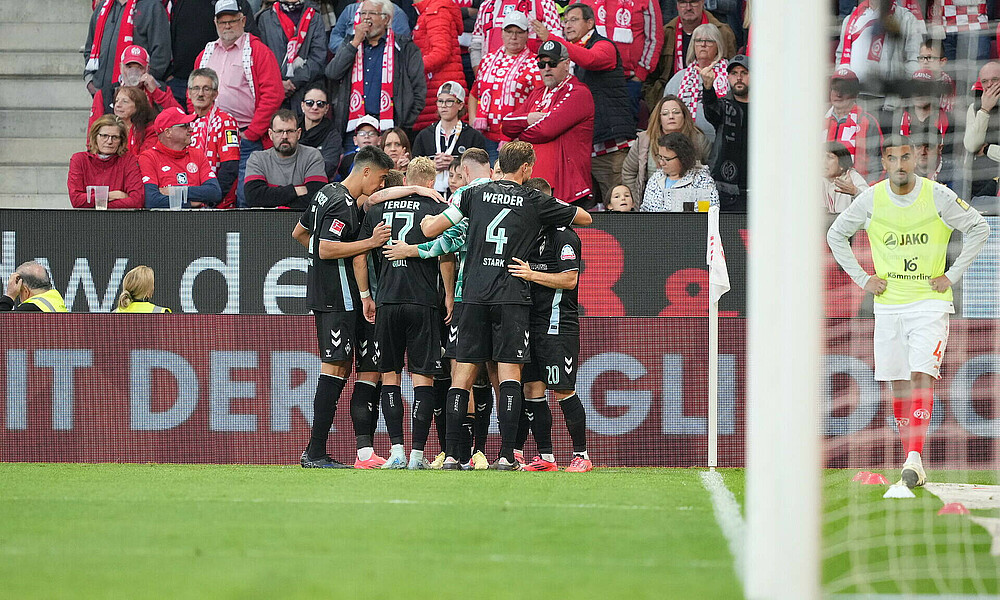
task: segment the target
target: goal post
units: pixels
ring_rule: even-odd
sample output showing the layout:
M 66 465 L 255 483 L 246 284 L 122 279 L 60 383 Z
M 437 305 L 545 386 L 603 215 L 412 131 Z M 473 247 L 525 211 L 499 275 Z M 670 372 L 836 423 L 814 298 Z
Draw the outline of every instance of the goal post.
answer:
M 819 415 L 821 350 L 823 337 L 822 248 L 825 243 L 821 204 L 815 199 L 821 176 L 821 127 L 828 76 L 827 48 L 829 3 L 812 1 L 756 0 L 752 4 L 751 107 L 749 155 L 748 266 L 746 501 L 746 597 L 753 599 L 816 599 L 820 594 L 821 457 Z

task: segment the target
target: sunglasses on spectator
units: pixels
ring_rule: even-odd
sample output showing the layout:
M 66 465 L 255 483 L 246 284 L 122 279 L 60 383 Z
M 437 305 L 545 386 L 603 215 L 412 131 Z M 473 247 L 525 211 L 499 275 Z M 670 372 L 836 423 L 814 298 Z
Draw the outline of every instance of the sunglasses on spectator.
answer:
M 302 102 L 308 107 L 312 108 L 311 107 L 315 106 L 319 108 L 324 108 L 330 104 L 326 101 L 309 99 Z
M 113 134 L 108 134 L 98 133 L 97 136 L 100 139 L 106 141 L 119 141 L 123 138 L 119 135 Z
M 565 59 L 561 59 L 556 61 L 548 61 L 540 60 L 537 62 L 537 66 L 539 69 L 554 68 Z

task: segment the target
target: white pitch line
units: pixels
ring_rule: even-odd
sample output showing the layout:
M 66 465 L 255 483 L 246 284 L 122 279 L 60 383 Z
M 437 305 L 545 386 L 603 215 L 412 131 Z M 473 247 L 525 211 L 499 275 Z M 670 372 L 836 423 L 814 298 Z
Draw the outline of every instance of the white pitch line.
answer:
M 709 491 L 716 520 L 722 532 L 728 543 L 729 549 L 734 561 L 734 568 L 741 585 L 744 581 L 743 571 L 744 563 L 744 538 L 745 524 L 741 514 L 740 507 L 734 495 L 726 486 L 719 472 L 713 470 L 701 473 L 702 484 Z

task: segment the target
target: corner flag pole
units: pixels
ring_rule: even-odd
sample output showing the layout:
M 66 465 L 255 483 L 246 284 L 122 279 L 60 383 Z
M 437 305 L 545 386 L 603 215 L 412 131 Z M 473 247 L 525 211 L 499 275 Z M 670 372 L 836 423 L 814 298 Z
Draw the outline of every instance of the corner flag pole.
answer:
M 719 206 L 712 206 L 708 212 L 707 256 L 706 260 L 709 267 L 709 347 L 708 386 L 708 466 L 713 469 L 718 465 L 718 338 L 719 333 L 718 312 L 718 302 L 722 295 L 731 289 L 719 227 Z

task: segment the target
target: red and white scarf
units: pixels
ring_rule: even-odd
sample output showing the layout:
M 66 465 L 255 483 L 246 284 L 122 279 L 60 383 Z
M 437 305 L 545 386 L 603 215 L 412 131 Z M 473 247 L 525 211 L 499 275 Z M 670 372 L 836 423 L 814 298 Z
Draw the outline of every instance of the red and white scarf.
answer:
M 674 65 L 674 73 L 679 72 L 685 68 L 685 50 L 683 47 L 683 41 L 684 31 L 680 20 L 678 19 L 675 29 L 675 42 Z M 701 24 L 707 24 L 709 21 L 707 13 L 703 12 Z
M 305 6 L 297 28 L 292 20 L 279 6 L 280 2 L 275 2 L 273 8 L 287 40 L 285 59 L 286 67 L 285 77 L 293 77 L 295 69 L 305 66 L 305 61 L 298 55 L 306 37 L 312 19 L 316 13 L 315 8 Z
M 395 44 L 395 35 L 391 27 L 387 27 L 385 35 L 385 47 L 383 52 L 381 74 L 381 89 L 379 103 L 380 111 L 379 118 L 381 131 L 385 131 L 394 127 L 393 83 Z M 351 87 L 347 131 L 354 131 L 357 127 L 358 120 L 365 115 L 364 82 L 363 53 L 367 41 L 363 41 L 356 54 L 351 77 Z M 360 10 L 355 13 L 355 25 L 360 22 Z
M 692 120 L 696 117 L 702 98 L 704 84 L 700 72 L 700 68 L 696 62 L 684 69 L 677 95 L 690 111 Z M 727 69 L 729 63 L 724 59 L 720 59 L 713 67 L 716 76 L 713 86 L 717 96 L 721 98 L 729 92 L 729 85 Z
M 599 34 L 609 38 L 616 42 L 632 43 L 633 35 L 631 31 L 634 6 L 633 0 L 598 0 L 594 6 L 596 14 L 596 28 Z M 609 13 L 612 17 L 611 22 L 611 34 L 609 35 L 606 27 Z
M 534 66 L 535 56 L 527 47 L 516 56 L 510 57 L 503 48 L 488 55 L 482 61 L 478 75 L 480 81 L 479 85 L 481 90 L 480 105 L 474 127 L 481 130 L 487 130 L 488 126 L 487 117 L 496 118 L 497 123 L 514 108 L 515 104 L 523 100 L 532 89 L 517 90 L 520 74 L 538 69 Z
M 857 140 L 860 129 L 860 123 L 861 109 L 856 103 L 847 116 L 842 129 L 835 114 L 831 111 L 828 121 L 828 130 L 826 139 L 829 141 L 839 141 L 843 143 L 853 158 L 856 156 L 857 148 Z M 836 135 L 839 128 L 841 133 L 839 137 Z
M 858 20 L 870 9 L 869 0 L 863 0 L 848 18 L 847 25 L 844 36 L 842 53 L 840 65 L 850 65 L 852 56 L 853 44 L 866 29 L 875 25 L 879 20 L 877 11 L 864 23 L 858 25 Z M 880 61 L 885 39 L 885 33 L 884 29 L 880 32 L 873 35 L 869 48 L 868 61 Z M 890 15 L 894 14 L 896 6 L 894 0 L 882 0 L 889 2 L 887 9 Z
M 252 97 L 256 99 L 256 90 L 254 83 L 252 67 L 253 63 L 252 50 L 250 38 L 251 34 L 243 33 L 242 58 L 242 68 Z M 199 68 L 209 67 L 208 62 L 219 42 L 219 40 L 207 43 L 199 63 Z
M 949 121 L 946 113 L 943 109 L 939 109 L 939 112 L 935 127 L 939 133 L 943 138 L 949 126 Z M 908 137 L 911 133 L 911 116 L 909 111 L 904 111 L 901 119 L 900 134 Z
M 514 11 L 521 12 L 527 16 L 530 21 L 536 19 L 542 21 L 546 20 L 536 8 L 536 0 L 496 0 L 488 7 L 481 6 L 479 11 L 485 11 L 486 15 L 484 31 L 483 50 L 484 54 L 495 50 L 491 40 L 494 34 L 500 36 L 502 22 L 507 13 Z M 536 36 L 533 29 L 529 28 L 529 39 L 534 39 Z
M 125 48 L 133 43 L 135 6 L 138 0 L 127 0 L 123 13 L 125 17 L 120 25 L 114 55 L 111 59 L 113 63 L 112 81 L 117 81 L 120 75 L 120 61 L 121 55 Z M 85 71 L 94 72 L 98 70 L 103 36 L 105 32 L 106 25 L 112 6 L 119 0 L 106 0 L 100 10 L 95 27 L 92 46 Z

